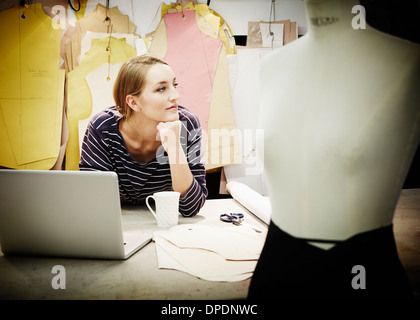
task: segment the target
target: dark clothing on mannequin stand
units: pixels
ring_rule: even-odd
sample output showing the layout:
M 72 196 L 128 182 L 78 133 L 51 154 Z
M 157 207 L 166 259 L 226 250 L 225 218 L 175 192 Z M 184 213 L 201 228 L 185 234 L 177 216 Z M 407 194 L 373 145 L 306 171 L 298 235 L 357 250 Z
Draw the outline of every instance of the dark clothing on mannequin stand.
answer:
M 344 241 L 341 241 L 329 250 L 324 250 L 309 244 L 307 240 L 296 238 L 284 232 L 271 221 L 265 244 L 251 282 L 249 291 L 248 299 L 387 299 L 413 299 L 412 292 L 407 278 L 398 256 L 392 229 L 392 225 L 374 230 L 358 234 Z M 360 286 L 360 277 L 364 277 L 361 270 L 352 272 L 353 266 L 363 266 L 366 289 L 353 289 Z

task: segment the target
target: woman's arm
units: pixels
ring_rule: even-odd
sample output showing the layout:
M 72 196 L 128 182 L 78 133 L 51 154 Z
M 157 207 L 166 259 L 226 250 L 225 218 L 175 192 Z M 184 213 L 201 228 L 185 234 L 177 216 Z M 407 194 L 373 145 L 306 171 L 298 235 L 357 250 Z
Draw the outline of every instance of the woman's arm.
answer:
M 206 186 L 204 165 L 199 161 L 201 157 L 201 135 L 197 131 L 201 133 L 201 129 L 196 131 L 192 137 L 188 131 L 186 139 L 188 144 L 185 152 L 181 143 L 181 134 L 182 122 L 178 120 L 173 122 L 159 123 L 158 129 L 163 146 L 168 155 L 172 181 L 173 190 L 181 193 L 180 202 L 180 210 L 182 215 L 187 216 L 192 216 L 196 214 L 204 204 L 206 198 L 208 193 Z
M 177 121 L 161 123 L 157 126 L 162 143 L 162 145 L 167 153 L 171 172 L 173 190 L 180 192 L 182 198 L 188 189 L 189 189 L 193 181 L 193 177 L 180 141 L 181 122 L 178 119 Z

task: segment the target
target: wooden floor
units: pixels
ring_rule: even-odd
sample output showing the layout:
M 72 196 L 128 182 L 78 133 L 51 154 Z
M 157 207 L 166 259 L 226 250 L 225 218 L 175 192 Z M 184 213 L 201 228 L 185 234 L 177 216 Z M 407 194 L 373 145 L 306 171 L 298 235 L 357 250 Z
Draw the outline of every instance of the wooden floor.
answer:
M 411 283 L 413 290 L 417 293 L 417 297 L 420 297 L 420 189 L 403 189 L 401 193 L 394 217 L 393 223 L 394 225 L 394 234 L 401 263 L 402 263 L 406 271 L 406 273 Z

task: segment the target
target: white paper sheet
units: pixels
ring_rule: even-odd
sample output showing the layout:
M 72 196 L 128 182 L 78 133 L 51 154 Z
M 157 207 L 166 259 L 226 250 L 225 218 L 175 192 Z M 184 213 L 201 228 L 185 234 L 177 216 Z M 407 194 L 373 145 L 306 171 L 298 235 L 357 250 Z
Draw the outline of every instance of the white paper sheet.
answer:
M 227 260 L 258 260 L 265 240 L 261 238 L 251 229 L 234 226 L 228 228 L 203 226 L 201 225 L 179 225 L 172 228 L 167 232 L 160 235 L 165 239 L 180 248 L 197 248 L 217 253 Z
M 224 281 L 229 282 L 245 280 L 251 277 L 255 268 L 264 243 L 264 238 L 257 235 L 254 230 L 234 226 L 230 227 L 217 227 L 189 224 L 184 224 L 173 227 L 167 231 L 156 232 L 154 236 L 159 268 L 172 269 L 185 272 L 204 280 L 213 281 Z
M 140 35 L 142 38 L 146 38 L 146 35 L 155 31 L 158 25 L 161 20 L 161 0 L 137 0 L 132 2 L 134 16 L 132 21 L 137 25 L 136 33 Z
M 156 237 L 155 239 L 159 268 L 171 269 L 185 272 L 204 280 L 211 281 L 215 281 L 232 282 L 244 280 L 251 277 L 257 262 L 256 260 L 246 261 L 228 261 L 218 254 L 213 252 L 196 248 L 179 248 L 164 239 L 160 237 Z
M 237 47 L 237 55 L 228 55 L 229 76 L 232 100 L 232 105 L 236 127 L 240 132 L 240 144 L 242 156 L 242 163 L 225 166 L 224 169 L 227 181 L 234 180 L 243 183 L 247 185 L 257 192 L 267 196 L 268 193 L 265 178 L 263 174 L 263 162 L 257 158 L 257 152 L 264 148 L 263 142 L 263 135 L 264 131 L 258 128 L 259 106 L 259 93 L 260 91 L 259 78 L 261 58 L 266 54 L 273 50 L 270 48 L 249 48 Z
M 264 47 L 271 47 L 275 48 L 284 46 L 283 45 L 283 38 L 284 26 L 283 24 L 279 24 L 271 23 L 273 24 L 264 23 L 260 23 L 260 27 L 263 46 Z M 270 33 L 271 30 L 271 35 Z

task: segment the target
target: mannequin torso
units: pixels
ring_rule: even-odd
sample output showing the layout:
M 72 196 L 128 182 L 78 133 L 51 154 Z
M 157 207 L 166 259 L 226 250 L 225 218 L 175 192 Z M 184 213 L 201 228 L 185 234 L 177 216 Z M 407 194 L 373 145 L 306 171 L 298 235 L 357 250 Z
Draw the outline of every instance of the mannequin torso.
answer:
M 420 46 L 382 33 L 370 28 L 353 30 L 351 22 L 355 15 L 351 10 L 359 2 L 351 0 L 307 0 L 306 4 L 309 30 L 307 35 L 263 58 L 261 73 L 261 92 L 260 125 L 264 130 L 265 142 L 264 158 L 272 205 L 272 220 L 279 228 L 295 237 L 336 240 L 344 240 L 358 233 L 390 225 L 398 197 L 420 137 Z M 314 244 L 326 248 L 331 246 Z

